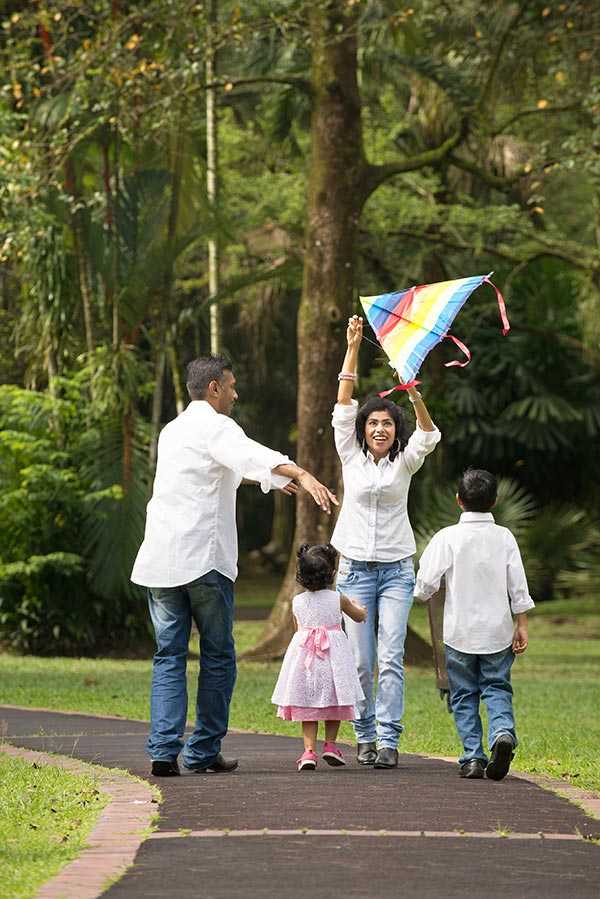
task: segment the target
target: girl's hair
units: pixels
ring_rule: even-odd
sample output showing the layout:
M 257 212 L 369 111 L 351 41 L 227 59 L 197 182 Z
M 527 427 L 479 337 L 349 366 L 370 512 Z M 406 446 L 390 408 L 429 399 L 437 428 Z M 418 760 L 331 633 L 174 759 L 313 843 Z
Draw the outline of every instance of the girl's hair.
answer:
M 296 581 L 310 591 L 315 591 L 328 588 L 333 582 L 337 560 L 337 552 L 331 544 L 310 545 L 305 543 L 300 546 L 297 553 Z
M 366 423 L 372 412 L 383 411 L 388 412 L 395 425 L 396 440 L 389 451 L 389 457 L 392 462 L 406 446 L 410 435 L 408 426 L 402 411 L 394 402 L 386 398 L 381 398 L 376 395 L 368 398 L 358 411 L 356 421 L 356 435 L 359 443 L 365 453 L 365 429 Z

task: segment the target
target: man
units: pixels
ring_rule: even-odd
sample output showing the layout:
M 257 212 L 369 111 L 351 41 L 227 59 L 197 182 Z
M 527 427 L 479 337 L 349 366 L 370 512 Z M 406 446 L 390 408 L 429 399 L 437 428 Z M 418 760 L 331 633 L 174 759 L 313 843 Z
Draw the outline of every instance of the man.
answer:
M 153 661 L 150 734 L 147 744 L 154 776 L 178 776 L 177 758 L 182 748 L 185 767 L 196 772 L 228 772 L 237 768 L 238 760 L 227 760 L 220 754 L 221 742 L 227 731 L 230 702 L 237 674 L 233 636 L 233 584 L 237 575 L 236 492 L 243 478 L 258 482 L 265 493 L 274 487 L 294 494 L 297 484 L 311 494 L 318 505 L 328 514 L 335 496 L 314 478 L 283 455 L 251 440 L 229 416 L 237 397 L 231 363 L 222 356 L 211 356 L 194 359 L 187 368 L 187 388 L 191 401 L 186 410 L 164 428 L 159 437 L 157 465 L 152 498 L 148 504 L 145 536 L 132 571 L 131 581 L 148 588 L 148 603 L 158 645 Z M 187 708 L 186 665 L 192 618 L 200 633 L 200 664 L 194 733 L 183 745 Z

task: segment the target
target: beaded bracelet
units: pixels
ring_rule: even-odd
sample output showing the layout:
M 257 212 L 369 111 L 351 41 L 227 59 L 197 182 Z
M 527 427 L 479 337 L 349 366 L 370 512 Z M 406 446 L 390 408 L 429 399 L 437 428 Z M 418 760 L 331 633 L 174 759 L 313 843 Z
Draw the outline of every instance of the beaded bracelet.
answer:
M 346 380 L 355 381 L 357 380 L 357 376 L 355 373 L 347 372 L 340 372 L 338 375 L 338 381 Z

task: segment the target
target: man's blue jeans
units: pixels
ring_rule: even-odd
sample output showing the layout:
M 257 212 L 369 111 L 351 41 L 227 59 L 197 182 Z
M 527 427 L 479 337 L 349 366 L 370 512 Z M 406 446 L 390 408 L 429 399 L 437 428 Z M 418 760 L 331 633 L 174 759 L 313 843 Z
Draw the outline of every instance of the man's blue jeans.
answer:
M 357 704 L 358 717 L 353 723 L 357 743 L 376 742 L 379 747 L 397 748 L 399 738 L 403 729 L 402 722 L 404 707 L 404 647 L 409 613 L 412 605 L 415 579 L 412 557 L 391 563 L 364 562 L 341 558 L 337 581 L 337 589 L 349 597 L 355 599 L 367 608 L 368 616 L 365 623 L 357 623 L 345 616 L 345 628 L 351 644 L 365 699 Z M 374 700 L 374 678 L 376 665 L 378 670 L 377 694 Z
M 151 729 L 146 749 L 153 760 L 174 760 L 182 750 L 188 705 L 186 669 L 192 618 L 196 624 L 200 635 L 200 654 L 195 729 L 185 744 L 183 759 L 187 766 L 200 768 L 208 766 L 217 756 L 228 727 L 229 708 L 236 677 L 235 647 L 233 637 L 233 582 L 215 570 L 183 586 L 168 588 L 151 588 L 148 592 L 149 609 L 155 632 L 157 647 L 153 660 L 151 703 Z
M 479 711 L 480 699 L 485 703 L 488 715 L 488 745 L 491 749 L 501 734 L 509 734 L 515 747 L 517 743 L 512 702 L 512 688 L 510 678 L 514 655 L 511 647 L 496 653 L 479 655 L 463 653 L 445 644 L 446 665 L 450 689 L 452 710 L 457 730 L 463 745 L 463 753 L 459 760 L 459 765 L 477 758 L 487 765 L 488 759 L 483 748 L 483 730 Z

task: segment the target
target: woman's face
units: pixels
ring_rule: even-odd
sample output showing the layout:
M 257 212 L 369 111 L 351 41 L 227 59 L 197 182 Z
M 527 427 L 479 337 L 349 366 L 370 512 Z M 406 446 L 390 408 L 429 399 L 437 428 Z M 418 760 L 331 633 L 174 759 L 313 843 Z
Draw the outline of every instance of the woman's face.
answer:
M 384 458 L 389 452 L 396 438 L 396 430 L 394 421 L 388 411 L 374 411 L 368 417 L 365 426 L 365 437 L 368 448 L 372 454 L 377 459 Z

